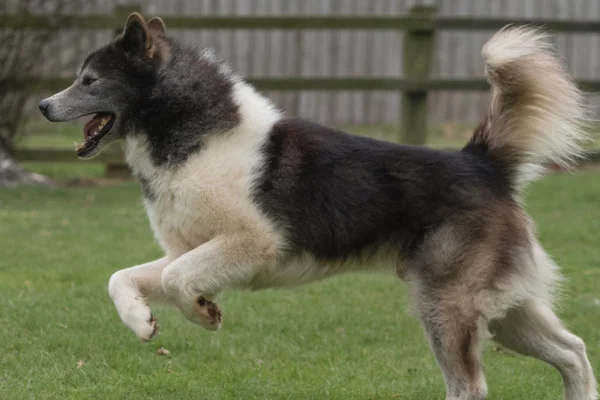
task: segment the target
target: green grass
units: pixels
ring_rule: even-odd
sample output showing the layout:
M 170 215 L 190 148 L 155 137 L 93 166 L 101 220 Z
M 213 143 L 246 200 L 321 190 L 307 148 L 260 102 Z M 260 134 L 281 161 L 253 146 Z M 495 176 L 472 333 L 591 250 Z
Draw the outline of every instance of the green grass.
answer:
M 394 277 L 355 275 L 339 277 L 291 291 L 233 292 L 224 294 L 219 303 L 225 314 L 223 330 L 215 335 L 187 322 L 176 310 L 156 309 L 162 327 L 159 335 L 149 344 L 140 343 L 120 322 L 105 289 L 111 272 L 160 257 L 145 217 L 137 185 L 130 183 L 111 187 L 80 189 L 17 189 L 0 191 L 0 399 L 416 399 L 443 399 L 443 380 L 416 320 L 410 316 L 405 286 Z M 530 189 L 529 207 L 538 224 L 541 240 L 569 277 L 559 313 L 569 327 L 586 341 L 590 358 L 596 370 L 600 371 L 600 182 L 597 174 L 587 172 L 573 176 L 559 175 L 547 178 Z M 500 351 L 491 343 L 484 352 L 491 399 L 561 399 L 561 380 L 557 372 L 540 362 Z M 158 356 L 156 350 L 163 345 L 172 355 Z M 78 369 L 79 360 L 86 363 Z
M 49 177 L 59 183 L 63 181 L 78 178 L 100 178 L 106 175 L 105 167 L 103 164 L 94 162 L 78 162 L 74 153 L 74 162 L 69 163 L 61 162 L 47 163 L 49 162 L 25 162 L 21 164 L 28 170 L 39 173 Z

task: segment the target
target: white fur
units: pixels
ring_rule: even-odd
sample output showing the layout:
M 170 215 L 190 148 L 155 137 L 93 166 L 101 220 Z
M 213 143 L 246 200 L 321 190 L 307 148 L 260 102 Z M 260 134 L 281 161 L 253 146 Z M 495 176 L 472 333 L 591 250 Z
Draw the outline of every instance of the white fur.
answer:
M 240 106 L 241 123 L 229 132 L 215 134 L 209 138 L 200 152 L 191 156 L 182 167 L 174 168 L 169 165 L 154 167 L 150 159 L 147 144 L 142 138 L 129 138 L 126 144 L 126 157 L 133 170 L 152 182 L 152 187 L 157 196 L 156 201 L 146 203 L 146 208 L 156 236 L 167 254 L 176 258 L 218 235 L 253 230 L 267 236 L 275 235 L 275 229 L 251 201 L 250 195 L 253 176 L 263 164 L 260 151 L 273 124 L 279 120 L 280 115 L 269 102 L 244 83 L 237 82 L 234 89 L 234 100 Z
M 483 48 L 482 54 L 486 67 L 486 75 L 492 87 L 492 108 L 491 113 L 492 123 L 497 129 L 489 139 L 490 146 L 498 148 L 509 145 L 522 152 L 526 157 L 524 164 L 520 167 L 518 180 L 521 186 L 534 179 L 543 171 L 542 165 L 548 162 L 553 162 L 563 167 L 569 167 L 583 155 L 580 143 L 588 138 L 584 126 L 587 120 L 583 94 L 577 87 L 556 54 L 547 34 L 535 29 L 524 27 L 504 29 L 494 35 Z
M 163 293 L 160 281 L 163 271 L 170 261 L 167 257 L 158 260 L 117 272 L 112 275 L 108 287 L 109 293 L 117 309 L 119 315 L 124 324 L 132 330 L 141 340 L 149 340 L 159 327 L 153 318 L 149 305 L 150 301 L 156 302 L 168 300 Z
M 241 115 L 241 123 L 231 131 L 217 134 L 209 138 L 200 152 L 191 156 L 182 166 L 154 166 L 151 161 L 148 145 L 142 135 L 132 135 L 126 142 L 126 158 L 135 173 L 141 175 L 150 182 L 156 199 L 144 202 L 155 235 L 167 255 L 161 260 L 115 273 L 110 281 L 109 290 L 123 322 L 145 340 L 150 330 L 148 300 L 166 300 L 175 303 L 187 317 L 209 329 L 217 328 L 198 316 L 196 303 L 199 296 L 210 299 L 226 288 L 245 288 L 252 289 L 295 286 L 338 273 L 342 268 L 342 264 L 318 265 L 313 256 L 306 254 L 295 257 L 280 257 L 287 246 L 283 233 L 267 219 L 252 201 L 251 194 L 254 179 L 264 165 L 264 161 L 261 150 L 273 126 L 281 117 L 271 103 L 241 80 L 235 82 L 233 95 Z M 140 283 L 156 277 L 160 270 L 160 287 L 155 283 L 152 289 L 156 291 L 151 299 L 138 288 Z M 386 261 L 371 260 L 372 269 L 381 270 Z M 343 270 L 354 270 L 351 262 Z

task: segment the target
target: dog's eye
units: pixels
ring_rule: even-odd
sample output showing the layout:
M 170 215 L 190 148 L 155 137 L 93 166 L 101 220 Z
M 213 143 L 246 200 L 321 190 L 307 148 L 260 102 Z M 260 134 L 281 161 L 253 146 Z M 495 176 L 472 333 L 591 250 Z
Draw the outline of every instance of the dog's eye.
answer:
M 90 77 L 86 77 L 82 79 L 82 83 L 84 86 L 88 86 L 97 80 L 98 79 L 95 79 Z

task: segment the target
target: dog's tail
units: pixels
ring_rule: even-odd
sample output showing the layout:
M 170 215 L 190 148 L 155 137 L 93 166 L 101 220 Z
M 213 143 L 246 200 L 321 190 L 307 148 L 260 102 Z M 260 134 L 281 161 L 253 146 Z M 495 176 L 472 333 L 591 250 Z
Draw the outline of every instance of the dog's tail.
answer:
M 579 144 L 587 138 L 585 127 L 587 114 L 583 96 L 555 52 L 547 34 L 533 27 L 508 27 L 495 34 L 483 47 L 482 54 L 485 64 L 486 76 L 491 86 L 492 101 L 489 116 L 478 128 L 463 151 L 483 153 L 499 166 L 515 192 L 519 194 L 525 184 L 539 176 L 546 164 L 553 163 L 566 168 L 570 167 L 584 154 Z

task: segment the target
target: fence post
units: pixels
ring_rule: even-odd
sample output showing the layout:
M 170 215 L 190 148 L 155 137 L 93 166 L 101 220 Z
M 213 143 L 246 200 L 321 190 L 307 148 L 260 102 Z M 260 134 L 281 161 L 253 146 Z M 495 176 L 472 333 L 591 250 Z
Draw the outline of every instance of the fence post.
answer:
M 424 20 L 423 25 L 405 32 L 403 50 L 403 66 L 405 79 L 410 82 L 422 82 L 428 80 L 434 48 L 435 24 L 435 19 L 436 8 L 431 6 L 416 6 L 411 9 L 410 15 Z M 413 88 L 402 92 L 402 108 L 401 135 L 403 143 L 421 145 L 426 142 L 428 113 L 427 109 L 428 97 L 428 90 Z

